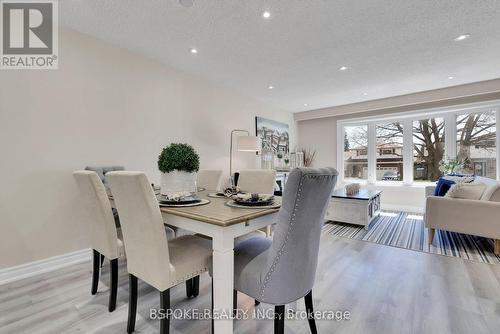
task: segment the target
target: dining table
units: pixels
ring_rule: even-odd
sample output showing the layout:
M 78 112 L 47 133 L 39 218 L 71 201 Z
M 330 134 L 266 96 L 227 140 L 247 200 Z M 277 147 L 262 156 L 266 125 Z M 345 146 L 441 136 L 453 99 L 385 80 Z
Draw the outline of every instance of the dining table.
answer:
M 219 334 L 228 334 L 233 333 L 233 321 L 232 317 L 233 311 L 234 263 L 234 253 L 235 239 L 249 233 L 269 226 L 275 223 L 279 208 L 260 208 L 256 207 L 248 208 L 237 208 L 226 205 L 230 198 L 222 197 L 208 197 L 208 191 L 197 192 L 200 198 L 208 199 L 210 203 L 198 206 L 182 207 L 160 207 L 164 223 L 212 238 L 212 247 L 213 253 L 212 264 L 214 313 L 220 316 L 214 320 L 214 333 Z M 275 203 L 281 203 L 281 197 L 275 197 Z

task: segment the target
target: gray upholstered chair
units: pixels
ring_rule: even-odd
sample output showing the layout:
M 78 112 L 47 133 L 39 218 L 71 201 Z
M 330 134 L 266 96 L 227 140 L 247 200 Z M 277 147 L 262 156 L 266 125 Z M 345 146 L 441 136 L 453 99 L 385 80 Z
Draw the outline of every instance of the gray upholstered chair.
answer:
M 197 186 L 203 188 L 204 188 L 208 191 L 219 191 L 221 187 L 222 176 L 223 172 L 222 170 L 199 170 L 197 176 Z
M 96 172 L 87 170 L 82 170 L 72 173 L 80 190 L 80 204 L 83 205 L 85 215 L 84 219 L 90 228 L 90 236 L 91 246 L 93 250 L 93 272 L 91 292 L 93 296 L 97 293 L 100 268 L 104 257 L 110 260 L 110 291 L 108 308 L 111 313 L 116 306 L 118 279 L 118 258 L 125 255 L 120 229 L 116 228 L 111 207 L 106 190 L 101 180 Z
M 107 181 L 106 175 L 108 172 L 115 171 L 121 171 L 125 170 L 125 166 L 89 166 L 85 167 L 85 170 L 88 170 L 96 172 L 106 188 L 107 190 L 109 187 L 109 185 Z
M 117 208 L 120 213 L 124 244 L 127 255 L 127 269 L 129 273 L 129 308 L 127 330 L 128 334 L 134 331 L 137 307 L 137 282 L 138 278 L 157 289 L 160 293 L 160 308 L 164 315 L 170 307 L 170 288 L 208 271 L 211 264 L 211 256 L 212 252 L 211 241 L 192 235 L 188 235 L 168 240 L 164 228 L 164 223 L 156 197 L 145 174 L 141 172 L 116 171 L 108 173 L 108 178 Z M 169 332 L 169 317 L 163 317 L 160 321 L 160 330 L 161 334 Z
M 105 174 L 111 171 L 120 171 L 125 170 L 125 166 L 88 166 L 84 168 L 87 170 L 96 172 L 99 177 L 107 190 L 109 189 L 109 186 Z M 112 208 L 113 214 L 113 216 L 115 220 L 115 224 L 119 227 L 120 223 L 119 222 L 119 217 L 116 209 Z
M 234 284 L 234 289 L 262 302 L 275 305 L 275 333 L 284 334 L 284 315 L 285 305 L 304 297 L 307 311 L 313 313 L 312 290 L 315 278 L 321 231 L 326 208 L 337 179 L 337 171 L 332 168 L 297 168 L 290 173 L 283 197 L 282 206 L 278 215 L 273 239 L 263 238 L 252 238 L 235 245 Z M 312 334 L 317 332 L 314 317 L 309 317 L 309 323 Z M 235 308 L 237 301 L 235 292 L 234 297 Z

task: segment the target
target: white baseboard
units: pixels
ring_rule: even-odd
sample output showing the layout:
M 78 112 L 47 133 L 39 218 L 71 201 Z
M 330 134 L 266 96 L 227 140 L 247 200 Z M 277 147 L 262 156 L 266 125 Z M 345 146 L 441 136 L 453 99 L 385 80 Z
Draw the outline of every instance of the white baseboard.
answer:
M 61 255 L 48 258 L 24 264 L 3 269 L 0 270 L 0 285 L 6 284 L 15 281 L 30 277 L 55 270 L 72 265 L 91 260 L 90 248 L 68 253 Z
M 415 206 L 411 206 L 392 204 L 385 204 L 381 203 L 381 206 L 382 210 L 395 211 L 407 212 L 414 213 L 424 214 L 425 211 L 423 207 Z

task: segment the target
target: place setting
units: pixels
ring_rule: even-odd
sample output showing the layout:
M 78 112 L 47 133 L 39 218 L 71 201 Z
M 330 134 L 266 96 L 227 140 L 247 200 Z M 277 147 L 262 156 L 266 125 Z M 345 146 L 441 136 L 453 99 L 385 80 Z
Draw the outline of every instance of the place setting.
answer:
M 161 194 L 157 196 L 159 205 L 161 207 L 189 207 L 205 205 L 210 203 L 210 200 L 199 197 L 197 193 L 184 192 L 186 193 L 177 193 L 165 195 Z
M 242 191 L 236 186 L 228 186 L 223 191 L 210 193 L 206 196 L 214 198 L 221 198 L 230 199 L 224 205 L 235 208 L 246 208 L 244 209 L 253 208 L 257 209 L 268 208 L 266 209 L 279 208 L 281 205 L 281 200 L 273 195 L 269 194 L 265 194 L 253 193 Z
M 273 195 L 268 194 L 246 193 L 242 192 L 237 194 L 230 197 L 232 199 L 225 203 L 227 206 L 235 208 L 256 209 L 268 209 L 279 208 L 281 205 L 281 200 Z

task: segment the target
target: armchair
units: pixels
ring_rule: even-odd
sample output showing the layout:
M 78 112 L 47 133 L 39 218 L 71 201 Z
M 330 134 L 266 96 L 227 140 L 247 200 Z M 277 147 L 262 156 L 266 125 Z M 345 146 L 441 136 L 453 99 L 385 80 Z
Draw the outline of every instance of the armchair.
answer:
M 434 192 L 434 186 L 426 187 L 426 200 L 425 225 L 428 229 L 428 241 L 431 245 L 437 228 L 438 229 L 490 238 L 495 240 L 494 254 L 500 255 L 500 183 L 488 178 L 481 177 L 477 177 L 476 182 L 486 183 L 487 187 L 480 200 L 472 200 L 433 196 Z

